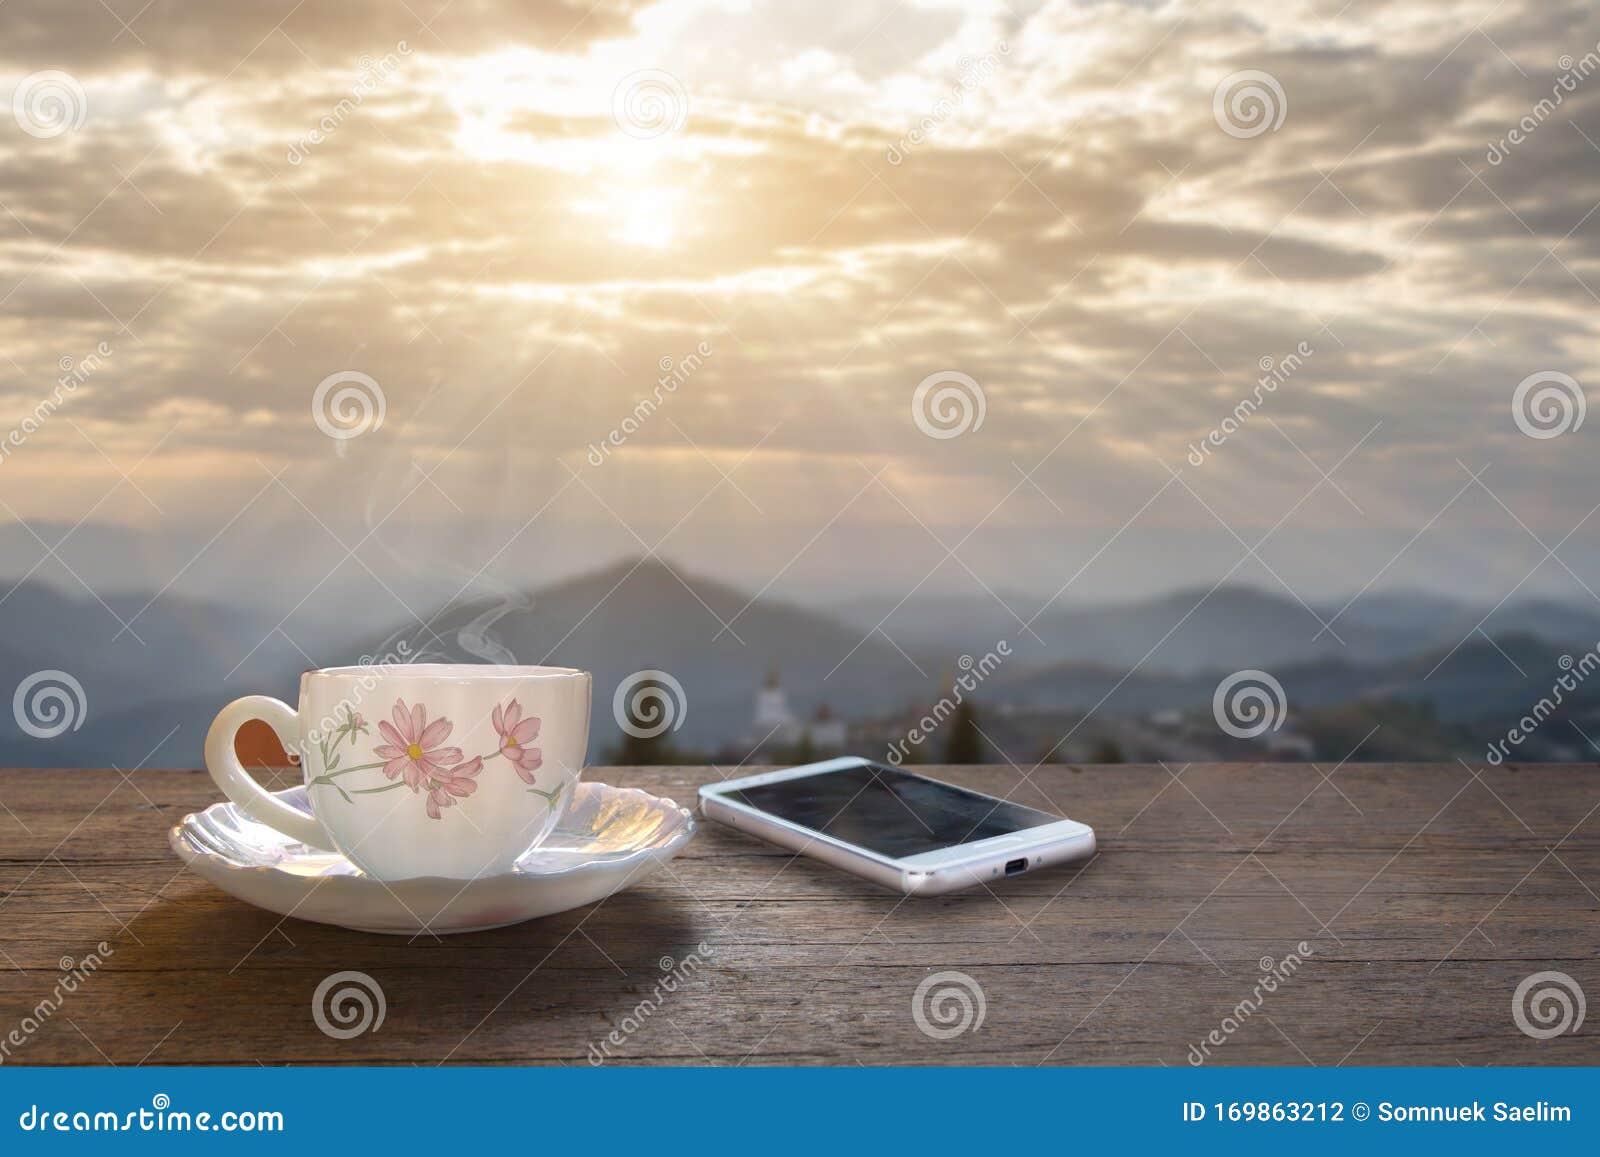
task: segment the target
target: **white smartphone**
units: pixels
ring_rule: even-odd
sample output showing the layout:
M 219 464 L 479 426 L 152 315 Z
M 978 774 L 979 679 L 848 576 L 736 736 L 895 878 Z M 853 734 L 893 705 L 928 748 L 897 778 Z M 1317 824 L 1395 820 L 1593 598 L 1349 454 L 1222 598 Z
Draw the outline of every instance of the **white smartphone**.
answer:
M 1088 856 L 1096 850 L 1095 832 L 1086 824 L 893 767 L 850 756 L 700 787 L 701 809 L 707 817 L 882 885 L 912 895 L 941 894 Z

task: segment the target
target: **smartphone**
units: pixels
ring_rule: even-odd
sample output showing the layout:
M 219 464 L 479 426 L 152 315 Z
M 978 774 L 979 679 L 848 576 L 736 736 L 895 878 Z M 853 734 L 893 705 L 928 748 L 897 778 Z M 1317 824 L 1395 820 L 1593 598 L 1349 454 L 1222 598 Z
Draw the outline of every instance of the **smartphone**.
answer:
M 847 757 L 703 786 L 699 790 L 702 812 L 709 818 L 911 896 L 942 894 L 1092 855 L 1096 845 L 1093 829 L 1083 823 L 883 764 Z

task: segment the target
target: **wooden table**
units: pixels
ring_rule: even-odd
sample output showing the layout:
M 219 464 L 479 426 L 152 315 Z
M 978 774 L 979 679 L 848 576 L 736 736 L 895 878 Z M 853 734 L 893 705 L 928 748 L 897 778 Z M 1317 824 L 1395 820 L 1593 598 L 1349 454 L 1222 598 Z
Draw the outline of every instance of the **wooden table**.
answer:
M 1009 767 L 941 769 L 940 775 L 1093 823 L 1102 849 L 1092 861 L 948 898 L 908 900 L 708 823 L 670 870 L 598 905 L 500 931 L 410 941 L 279 918 L 241 903 L 182 871 L 164 836 L 181 815 L 220 798 L 203 772 L 0 770 L 0 1035 L 34 1022 L 65 958 L 78 962 L 106 942 L 103 966 L 6 1050 L 6 1064 L 587 1063 L 608 1049 L 614 1062 L 648 1064 L 1185 1064 L 1215 1031 L 1208 1064 L 1600 1064 L 1600 1009 L 1575 1033 L 1533 1040 L 1513 1020 L 1513 990 L 1532 973 L 1557 970 L 1600 998 L 1600 770 L 1593 766 L 1346 765 L 1043 766 L 1029 776 Z M 388 1008 L 380 1030 L 344 1040 L 327 1037 L 311 1019 L 312 992 L 327 975 L 361 970 L 381 984 Z M 918 984 L 939 972 L 959 972 L 982 993 L 983 1023 L 946 1040 L 927 1035 L 912 1014 Z M 589 776 L 689 801 L 713 768 L 594 769 Z M 643 1013 L 667 958 L 682 963 L 704 943 L 703 964 Z M 1308 946 L 1292 974 L 1247 1010 L 1265 961 L 1275 971 Z

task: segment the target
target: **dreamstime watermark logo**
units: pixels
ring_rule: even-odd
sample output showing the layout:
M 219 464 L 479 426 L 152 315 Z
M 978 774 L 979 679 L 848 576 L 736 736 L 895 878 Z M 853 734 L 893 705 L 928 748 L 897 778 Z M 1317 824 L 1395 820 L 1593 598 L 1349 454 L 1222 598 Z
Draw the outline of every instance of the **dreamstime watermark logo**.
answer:
M 1247 669 L 1230 674 L 1219 683 L 1213 697 L 1213 713 L 1218 726 L 1228 735 L 1241 739 L 1250 739 L 1281 728 L 1287 713 L 1286 695 L 1280 682 L 1269 673 L 1255 669 Z
M 1565 673 L 1557 677 L 1548 694 L 1544 696 L 1508 730 L 1504 739 L 1493 741 L 1487 746 L 1486 759 L 1489 764 L 1499 767 L 1509 755 L 1511 748 L 1518 747 L 1565 703 L 1567 694 L 1576 692 L 1579 686 L 1600 667 L 1600 642 L 1575 661 L 1570 655 L 1562 655 L 1556 663 Z
M 1316 351 L 1308 342 L 1301 341 L 1292 352 L 1278 359 L 1267 356 L 1260 357 L 1258 364 L 1261 374 L 1251 394 L 1238 402 L 1229 416 L 1197 442 L 1191 442 L 1188 447 L 1188 462 L 1197 467 L 1203 465 L 1214 449 L 1222 446 L 1263 404 L 1267 396 L 1274 394 L 1279 386 L 1289 380 Z
M 13 1051 L 25 1045 L 54 1014 L 64 1005 L 66 997 L 76 992 L 102 965 L 105 959 L 114 954 L 113 946 L 103 941 L 97 944 L 95 949 L 76 961 L 71 956 L 63 956 L 59 962 L 60 973 L 53 986 L 51 993 L 39 1001 L 0 1041 L 0 1065 L 10 1059 Z
M 923 979 L 918 985 L 911 999 L 912 1017 L 918 1029 L 932 1040 L 948 1040 L 981 1028 L 986 1016 L 987 1004 L 985 993 L 977 980 L 964 972 L 951 970 L 935 973 Z
M 612 1048 L 619 1048 L 661 1008 L 667 995 L 674 993 L 715 954 L 706 943 L 700 942 L 695 949 L 678 961 L 668 954 L 661 957 L 658 964 L 662 976 L 654 983 L 651 993 L 635 1005 L 600 1043 L 589 1043 L 588 1058 L 592 1066 L 599 1067 L 611 1058 Z
M 687 716 L 687 697 L 681 684 L 670 672 L 654 669 L 645 669 L 633 673 L 619 683 L 613 697 L 613 715 L 619 727 L 634 738 L 651 739 L 680 729 Z
M 886 159 L 890 165 L 899 166 L 910 152 L 931 138 L 943 125 L 957 114 L 969 96 L 987 84 L 998 70 L 1001 58 L 1008 57 L 1010 49 L 1007 42 L 999 41 L 994 50 L 979 58 L 963 57 L 958 63 L 959 78 L 946 94 L 935 101 L 928 114 L 923 117 L 886 151 Z
M 352 719 L 360 720 L 360 714 L 354 710 L 363 705 L 385 676 L 394 673 L 396 669 L 416 660 L 416 653 L 407 639 L 399 639 L 391 651 L 381 656 L 361 655 L 356 664 L 363 672 L 354 679 L 350 694 L 345 696 L 306 733 L 304 746 L 308 748 L 319 744 L 341 729 L 348 729 Z
M 1217 124 L 1227 135 L 1240 139 L 1250 139 L 1280 128 L 1286 118 L 1288 103 L 1283 87 L 1275 77 L 1261 70 L 1247 69 L 1228 74 L 1216 87 L 1213 98 L 1213 113 Z
M 986 396 L 980 384 L 968 374 L 954 370 L 942 370 L 926 376 L 915 388 L 911 401 L 911 414 L 918 429 L 928 437 L 942 440 L 954 438 L 981 428 L 986 414 Z
M 1260 974 L 1249 995 L 1236 1004 L 1229 1014 L 1197 1044 L 1191 1045 L 1187 1055 L 1190 1065 L 1198 1067 L 1210 1058 L 1212 1050 L 1221 1046 L 1252 1016 L 1262 1007 L 1266 996 L 1274 993 L 1294 976 L 1303 964 L 1305 958 L 1314 954 L 1313 946 L 1303 941 L 1280 960 L 1275 960 L 1270 956 L 1263 956 L 1258 963 Z
M 18 1115 L 18 1127 L 25 1133 L 57 1134 L 104 1133 L 186 1134 L 193 1133 L 283 1133 L 286 1129 L 284 1113 L 276 1110 L 229 1109 L 216 1113 L 172 1108 L 172 1098 L 163 1091 L 151 1096 L 149 1107 L 118 1111 L 103 1108 L 53 1111 L 34 1103 Z
M 53 739 L 71 730 L 78 731 L 87 717 L 87 700 L 83 686 L 73 675 L 63 670 L 47 669 L 33 673 L 19 683 L 13 697 L 13 713 L 18 726 L 27 734 L 38 739 Z
M 670 73 L 657 69 L 635 71 L 623 78 L 613 92 L 612 107 L 614 120 L 622 132 L 637 139 L 654 139 L 675 131 L 683 125 L 688 111 L 688 94 L 679 80 Z
M 708 342 L 700 341 L 691 353 L 675 361 L 669 356 L 662 357 L 658 363 L 660 374 L 651 395 L 640 399 L 622 423 L 599 442 L 588 445 L 587 461 L 594 467 L 602 466 L 614 448 L 620 447 L 692 376 L 697 372 L 714 351 Z
M 364 102 L 367 96 L 379 86 L 393 78 L 400 68 L 400 58 L 409 56 L 412 52 L 407 41 L 400 40 L 393 51 L 376 60 L 368 55 L 361 56 L 357 62 L 360 69 L 359 77 L 349 91 L 349 95 L 343 98 L 326 114 L 321 117 L 314 128 L 297 139 L 286 154 L 289 164 L 298 166 L 305 160 L 313 148 L 327 140 Z
M 19 82 L 13 94 L 12 109 L 15 122 L 25 133 L 36 138 L 47 139 L 58 137 L 81 128 L 87 116 L 87 97 L 81 84 L 70 74 L 56 69 L 31 73 Z
M 898 767 L 914 747 L 918 747 L 932 735 L 957 709 L 965 700 L 966 694 L 975 691 L 1012 653 L 1008 640 L 1002 639 L 978 661 L 963 653 L 957 664 L 963 673 L 953 680 L 950 693 L 944 696 L 909 730 L 904 738 L 893 743 L 888 750 L 887 760 Z
M 1558 971 L 1542 971 L 1524 978 L 1515 989 L 1511 1003 L 1513 1020 L 1521 1032 L 1534 1039 L 1545 1040 L 1567 1033 L 1575 1033 L 1581 1028 L 1586 1012 L 1586 1000 L 1581 986 L 1572 976 Z
M 75 359 L 69 355 L 62 356 L 58 362 L 59 375 L 51 393 L 36 404 L 30 413 L 0 439 L 0 465 L 8 460 L 13 450 L 22 446 L 32 434 L 36 433 L 75 392 L 82 385 L 101 368 L 105 360 L 112 356 L 112 347 L 102 340 L 87 356 Z
M 1600 43 L 1576 61 L 1571 54 L 1563 54 L 1558 60 L 1558 66 L 1562 71 L 1553 82 L 1550 96 L 1540 99 L 1499 141 L 1490 143 L 1485 158 L 1490 165 L 1497 166 L 1507 158 L 1513 148 L 1521 144 L 1561 106 L 1566 96 L 1575 92 L 1581 82 L 1600 70 Z
M 312 1018 L 318 1029 L 331 1038 L 345 1040 L 380 1029 L 386 1016 L 386 1000 L 382 988 L 373 977 L 361 971 L 342 971 L 330 975 L 318 984 L 311 1001 Z
M 386 414 L 386 396 L 377 381 L 369 375 L 355 370 L 343 370 L 330 375 L 318 384 L 312 395 L 311 412 L 318 429 L 327 436 L 338 441 L 346 441 L 381 428 Z
M 1529 375 L 1518 384 L 1512 396 L 1512 415 L 1517 428 L 1526 436 L 1542 440 L 1551 439 L 1580 428 L 1586 415 L 1586 397 L 1584 389 L 1573 377 L 1560 371 L 1546 370 Z

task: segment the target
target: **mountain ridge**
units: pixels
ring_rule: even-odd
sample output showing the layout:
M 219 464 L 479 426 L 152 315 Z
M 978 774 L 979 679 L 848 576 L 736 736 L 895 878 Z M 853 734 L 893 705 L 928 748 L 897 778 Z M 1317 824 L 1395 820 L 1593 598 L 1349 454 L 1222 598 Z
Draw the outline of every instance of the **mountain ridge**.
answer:
M 1220 588 L 1193 610 L 1205 588 L 1037 617 L 1038 642 L 988 596 L 906 601 L 917 616 L 863 621 L 860 601 L 843 603 L 838 615 L 650 557 L 626 556 L 604 567 L 497 597 L 475 598 L 442 608 L 429 621 L 438 638 L 367 608 L 342 620 L 311 606 L 310 627 L 292 623 L 285 638 L 275 614 L 172 593 L 124 592 L 106 601 L 125 620 L 138 612 L 136 641 L 90 595 L 70 595 L 36 578 L 20 583 L 0 606 L 0 693 L 44 669 L 66 670 L 82 683 L 88 710 L 80 728 L 46 740 L 28 734 L 13 720 L 0 727 L 0 762 L 27 766 L 132 765 L 143 759 L 194 767 L 210 717 L 228 699 L 251 692 L 292 698 L 301 669 L 382 657 L 394 639 L 417 641 L 413 657 L 479 661 L 470 648 L 474 627 L 520 662 L 582 666 L 596 675 L 591 758 L 601 760 L 620 735 L 612 716 L 612 693 L 631 673 L 650 668 L 669 671 L 683 684 L 686 710 L 675 743 L 710 751 L 761 738 L 750 733 L 756 692 L 774 669 L 803 719 L 825 705 L 847 720 L 878 719 L 933 700 L 962 655 L 978 657 L 1008 639 L 1011 653 L 976 696 L 1043 711 L 1093 707 L 1120 714 L 1205 707 L 1220 676 L 1254 666 L 1280 677 L 1297 709 L 1320 709 L 1379 698 L 1423 704 L 1446 719 L 1477 721 L 1525 710 L 1551 687 L 1561 654 L 1576 656 L 1600 640 L 1600 614 L 1541 598 L 1509 604 L 1490 613 L 1458 601 L 1403 591 L 1354 601 L 1334 626 L 1347 642 L 1314 638 L 1330 608 L 1307 610 L 1282 593 L 1244 585 Z

